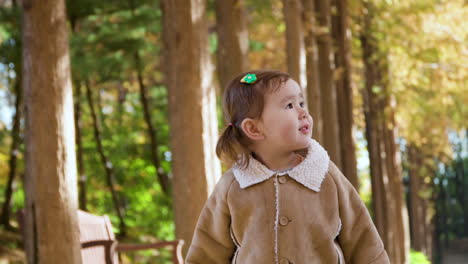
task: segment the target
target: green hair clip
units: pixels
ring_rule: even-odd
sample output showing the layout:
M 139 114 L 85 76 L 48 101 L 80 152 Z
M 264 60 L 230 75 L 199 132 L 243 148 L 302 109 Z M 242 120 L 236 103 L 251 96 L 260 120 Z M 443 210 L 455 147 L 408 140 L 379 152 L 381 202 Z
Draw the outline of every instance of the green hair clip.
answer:
M 242 83 L 246 83 L 251 84 L 256 82 L 257 80 L 257 78 L 255 74 L 247 74 L 239 81 Z

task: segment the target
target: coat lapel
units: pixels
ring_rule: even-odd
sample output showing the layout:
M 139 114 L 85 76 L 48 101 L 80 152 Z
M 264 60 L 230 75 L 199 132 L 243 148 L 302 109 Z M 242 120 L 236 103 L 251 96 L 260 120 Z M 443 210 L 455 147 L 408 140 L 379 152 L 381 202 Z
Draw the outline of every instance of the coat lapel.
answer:
M 316 192 L 320 192 L 320 187 L 328 171 L 330 159 L 328 154 L 318 142 L 311 138 L 307 155 L 303 161 L 286 173 L 292 178 L 306 187 Z M 261 163 L 251 156 L 250 155 L 248 168 L 243 169 L 237 164 L 233 166 L 233 173 L 241 188 L 245 188 L 264 181 L 275 175 L 275 172 L 269 169 Z

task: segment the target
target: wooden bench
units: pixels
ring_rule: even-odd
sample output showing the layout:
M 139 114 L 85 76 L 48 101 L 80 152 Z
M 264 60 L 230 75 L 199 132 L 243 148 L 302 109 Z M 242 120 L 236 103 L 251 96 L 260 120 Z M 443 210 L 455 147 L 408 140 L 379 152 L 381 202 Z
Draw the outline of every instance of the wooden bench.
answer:
M 143 244 L 132 244 L 120 243 L 116 240 L 109 217 L 107 215 L 99 216 L 84 211 L 78 210 L 78 218 L 80 234 L 80 238 L 82 259 L 82 263 L 89 264 L 119 264 L 119 259 L 118 254 L 121 252 L 128 252 L 140 250 L 157 249 L 168 247 L 172 247 L 172 260 L 174 264 L 183 264 L 182 249 L 184 242 L 183 240 L 165 241 Z M 24 210 L 19 210 L 17 214 L 21 230 L 24 230 Z

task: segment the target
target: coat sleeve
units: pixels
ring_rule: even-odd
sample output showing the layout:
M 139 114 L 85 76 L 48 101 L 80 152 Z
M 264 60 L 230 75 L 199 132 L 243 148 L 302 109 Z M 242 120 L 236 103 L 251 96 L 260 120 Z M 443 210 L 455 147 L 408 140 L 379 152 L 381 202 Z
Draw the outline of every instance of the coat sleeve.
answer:
M 388 256 L 386 252 L 381 238 L 369 214 L 365 205 L 352 185 L 344 176 L 338 168 L 330 160 L 330 172 L 337 185 L 340 218 L 342 223 L 342 227 L 338 237 L 338 241 L 343 251 L 345 263 L 382 264 L 390 263 Z
M 233 179 L 223 176 L 208 199 L 203 208 L 194 231 L 194 235 L 186 259 L 186 264 L 225 264 L 229 263 L 234 254 L 235 246 L 230 234 L 230 229 L 231 219 L 229 209 L 226 202 L 226 196 Z

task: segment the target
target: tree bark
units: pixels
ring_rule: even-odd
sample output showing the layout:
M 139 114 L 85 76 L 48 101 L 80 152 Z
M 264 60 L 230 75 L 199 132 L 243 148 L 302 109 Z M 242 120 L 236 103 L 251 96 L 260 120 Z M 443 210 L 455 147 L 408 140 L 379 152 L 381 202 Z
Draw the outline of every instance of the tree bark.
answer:
M 97 116 L 96 111 L 93 104 L 92 93 L 89 82 L 87 80 L 85 84 L 86 90 L 87 99 L 91 114 L 93 122 L 93 128 L 94 136 L 100 158 L 102 163 L 105 170 L 107 183 L 108 187 L 111 192 L 111 194 L 116 212 L 119 219 L 120 235 L 125 237 L 126 231 L 126 225 L 124 219 L 124 213 L 122 212 L 121 203 L 117 192 L 115 189 L 115 179 L 112 164 L 105 153 L 102 143 L 102 138 L 99 124 Z
M 162 2 L 163 23 L 165 79 L 169 93 L 169 116 L 171 131 L 171 141 L 173 177 L 174 188 L 173 192 L 175 212 L 176 237 L 184 239 L 186 245 L 190 245 L 193 233 L 198 217 L 205 202 L 221 175 L 220 161 L 215 157 L 215 145 L 218 138 L 215 95 L 215 90 L 212 84 L 212 65 L 210 65 L 207 41 L 207 27 L 205 19 L 205 0 L 190 1 L 186 0 L 166 0 Z M 184 253 L 188 250 L 186 246 Z
M 23 1 L 23 83 L 25 103 L 26 127 L 26 178 L 25 182 L 26 198 L 26 234 L 25 245 L 28 263 L 63 263 L 80 264 L 81 260 L 77 214 L 78 205 L 77 198 L 74 126 L 72 89 L 71 84 L 67 24 L 65 6 L 65 0 L 45 0 L 43 1 Z
M 371 28 L 373 21 L 371 15 L 374 11 L 369 9 L 369 5 L 365 5 L 368 9 L 364 17 L 362 35 L 360 36 L 365 70 L 365 87 L 363 91 L 365 112 L 366 132 L 370 162 L 373 204 L 376 226 L 383 240 L 388 254 L 392 263 L 407 263 L 409 251 L 409 233 L 406 206 L 403 200 L 403 188 L 399 152 L 396 147 L 396 141 L 394 115 L 394 111 L 390 103 L 391 98 L 388 88 L 388 61 L 385 54 L 379 48 L 377 39 L 373 37 L 373 32 Z
M 316 39 L 316 24 L 314 0 L 302 0 L 303 10 L 302 15 L 304 34 L 304 43 L 306 62 L 307 103 L 309 111 L 313 119 L 313 138 L 315 139 L 323 145 L 323 126 L 320 95 L 320 77 L 318 69 L 318 53 Z
M 306 65 L 306 59 L 304 45 L 304 38 L 302 22 L 302 5 L 301 0 L 283 0 L 283 12 L 286 25 L 286 45 L 287 61 L 288 71 L 291 77 L 303 88 L 307 86 Z
M 435 221 L 427 209 L 434 208 L 433 197 L 428 197 L 428 189 L 430 186 L 424 182 L 424 178 L 433 175 L 434 171 L 429 168 L 425 163 L 424 156 L 420 148 L 414 145 L 409 145 L 407 148 L 409 168 L 409 175 L 410 179 L 409 184 L 409 203 L 411 239 L 411 247 L 415 250 L 420 251 L 430 258 L 432 258 L 433 242 L 432 238 L 435 231 L 433 223 Z
M 75 128 L 76 136 L 77 158 L 78 175 L 79 197 L 79 209 L 86 211 L 87 209 L 87 176 L 85 172 L 83 157 L 83 148 L 81 130 L 82 132 L 81 113 L 82 113 L 81 108 L 81 99 L 82 95 L 81 88 L 81 82 L 75 82 L 75 87 L 76 93 L 74 109 L 75 111 Z
M 333 82 L 333 78 L 332 74 L 334 65 L 331 60 L 332 48 L 331 28 L 330 5 L 330 0 L 314 0 L 315 8 L 318 25 L 316 29 L 317 45 L 318 43 L 320 86 L 320 96 L 323 126 L 323 144 L 335 164 L 342 170 L 342 166 L 340 150 L 339 125 L 338 122 L 337 103 L 336 92 Z
M 394 200 L 395 211 L 393 220 L 395 225 L 395 239 L 394 244 L 397 251 L 397 255 L 399 259 L 399 263 L 409 263 L 410 240 L 408 212 L 404 197 L 404 192 L 402 174 L 401 157 L 401 153 L 396 142 L 398 130 L 395 121 L 395 111 L 394 106 L 396 105 L 394 96 L 390 94 L 388 83 L 385 86 L 385 99 L 382 114 L 384 118 L 382 125 L 384 133 L 384 155 L 389 173 L 391 195 Z M 388 65 L 385 70 L 388 74 Z M 385 60 L 387 66 L 388 64 L 388 59 Z
M 366 127 L 366 136 L 368 149 L 370 160 L 370 167 L 372 190 L 372 203 L 375 216 L 374 220 L 377 228 L 383 240 L 390 258 L 394 263 L 394 248 L 391 243 L 394 230 L 391 226 L 390 216 L 391 214 L 390 204 L 387 203 L 391 198 L 389 192 L 387 171 L 384 166 L 379 153 L 382 153 L 383 149 L 380 143 L 382 140 L 382 131 L 378 120 L 379 108 L 376 98 L 372 94 L 372 88 L 377 81 L 377 77 L 369 57 L 373 53 L 366 37 L 361 37 L 366 73 L 366 88 L 363 92 L 365 110 L 364 108 Z
M 361 40 L 363 52 L 363 58 L 365 66 L 365 89 L 363 90 L 364 106 L 364 115 L 365 115 L 367 147 L 369 153 L 372 190 L 373 211 L 375 216 L 374 221 L 379 232 L 386 246 L 388 242 L 386 230 L 388 230 L 388 219 L 387 212 L 388 212 L 386 200 L 388 200 L 386 189 L 384 189 L 384 185 L 383 178 L 385 177 L 378 153 L 380 153 L 379 136 L 380 135 L 379 128 L 377 121 L 377 104 L 374 97 L 368 94 L 372 92 L 372 87 L 377 81 L 377 75 L 370 59 L 374 51 L 372 50 L 373 46 L 368 43 L 369 41 L 366 35 L 361 35 Z
M 222 1 L 214 1 L 216 13 L 216 30 L 218 38 L 217 59 L 217 70 L 218 76 L 221 86 L 221 95 L 229 83 L 231 79 L 243 72 L 247 71 L 249 67 L 248 58 L 249 43 L 247 25 L 247 19 L 243 0 L 224 0 Z
M 353 98 L 351 76 L 351 57 L 349 21 L 347 0 L 332 0 L 333 5 L 336 12 L 332 14 L 333 35 L 335 46 L 334 51 L 335 65 L 334 78 L 337 95 L 338 117 L 340 145 L 340 149 L 342 168 L 344 174 L 357 190 L 359 190 L 359 183 L 357 174 L 356 153 L 353 132 Z
M 17 165 L 20 143 L 20 128 L 22 99 L 21 78 L 21 70 L 17 70 L 18 64 L 15 68 L 16 77 L 15 86 L 15 113 L 13 119 L 13 127 L 11 132 L 12 138 L 10 153 L 9 166 L 9 170 L 8 179 L 5 192 L 5 201 L 2 208 L 1 223 L 7 230 L 11 230 L 12 228 L 9 221 L 10 218 L 11 200 L 13 193 L 13 185 L 15 178 L 17 170 Z

